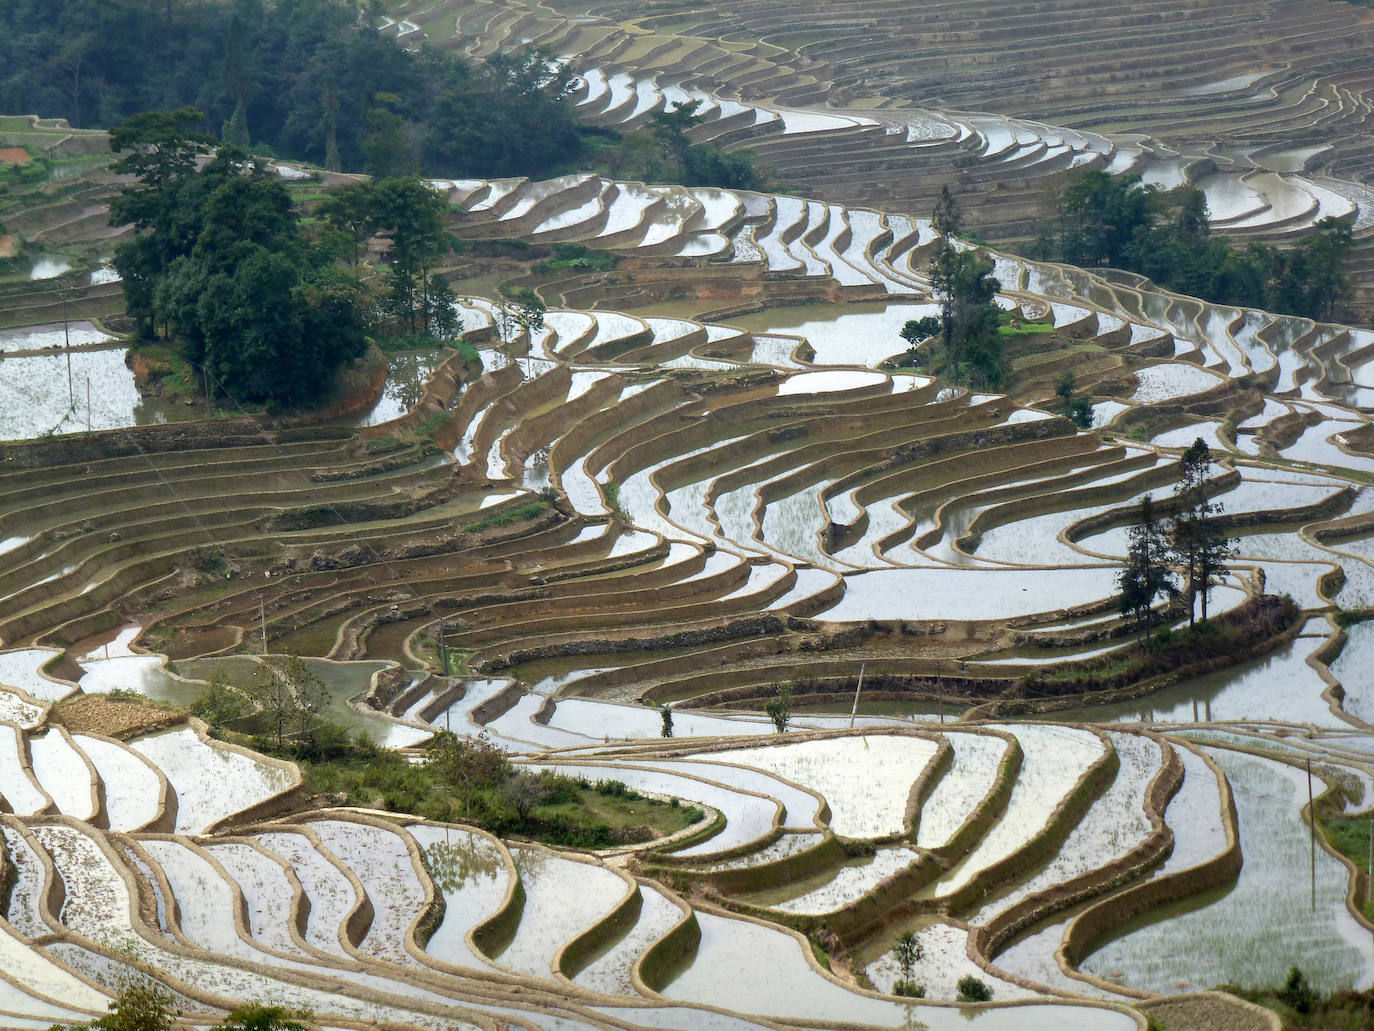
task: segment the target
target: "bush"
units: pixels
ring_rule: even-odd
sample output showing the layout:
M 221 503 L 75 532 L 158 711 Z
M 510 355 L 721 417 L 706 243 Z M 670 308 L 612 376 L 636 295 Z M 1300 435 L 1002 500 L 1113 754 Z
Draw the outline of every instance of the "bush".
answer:
M 227 724 L 246 716 L 253 711 L 250 703 L 240 692 L 236 691 L 219 679 L 213 679 L 208 689 L 198 697 L 191 707 L 192 714 L 203 720 L 214 730 L 220 730 Z
M 993 993 L 990 987 L 982 980 L 972 975 L 966 975 L 957 982 L 957 1001 L 967 1003 L 987 1002 L 992 999 Z
M 1317 999 L 1317 994 L 1311 987 L 1298 967 L 1292 966 L 1283 987 L 1279 992 L 1279 998 L 1299 1014 L 1305 1014 L 1310 1013 Z
M 594 788 L 600 795 L 634 800 L 640 798 L 639 794 L 628 787 L 624 782 L 617 780 L 598 780 Z
M 925 998 L 927 993 L 926 986 L 907 979 L 898 979 L 894 984 L 892 990 L 893 995 L 910 998 Z

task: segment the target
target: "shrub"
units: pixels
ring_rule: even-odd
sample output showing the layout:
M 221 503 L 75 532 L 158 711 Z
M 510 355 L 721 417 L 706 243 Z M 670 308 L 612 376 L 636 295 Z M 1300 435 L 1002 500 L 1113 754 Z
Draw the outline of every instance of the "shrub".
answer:
M 991 988 L 982 980 L 972 975 L 966 975 L 957 982 L 957 1001 L 967 1003 L 986 1002 L 991 1000 L 993 996 Z
M 1281 1000 L 1287 1005 L 1300 1014 L 1308 1014 L 1312 1009 L 1314 1004 L 1317 1000 L 1317 994 L 1311 987 L 1298 967 L 1294 966 L 1290 968 L 1285 984 L 1278 993 Z
M 926 986 L 907 979 L 898 979 L 894 984 L 892 990 L 893 995 L 910 998 L 925 998 L 927 993 Z

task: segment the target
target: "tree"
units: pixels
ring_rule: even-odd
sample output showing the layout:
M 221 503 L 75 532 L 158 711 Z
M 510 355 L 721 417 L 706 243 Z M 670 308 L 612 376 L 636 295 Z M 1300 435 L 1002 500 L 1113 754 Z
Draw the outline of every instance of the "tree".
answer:
M 189 254 L 197 226 L 188 224 L 180 200 L 184 186 L 195 176 L 197 154 L 211 143 L 211 137 L 195 128 L 203 117 L 198 110 L 188 107 L 169 112 L 143 112 L 111 130 L 111 150 L 121 156 L 112 166 L 113 172 L 134 177 L 135 183 L 124 186 L 109 204 L 111 225 L 133 225 L 138 234 L 115 247 L 114 266 L 120 274 L 127 312 L 135 319 L 141 336 L 151 332 L 155 319 L 154 296 L 160 281 L 177 258 Z
M 932 259 L 929 273 L 934 296 L 942 304 L 941 325 L 946 353 L 946 375 L 955 380 L 971 380 L 991 386 L 999 386 L 1004 378 L 1003 355 L 996 308 L 993 299 L 1002 286 L 993 275 L 995 266 L 972 250 L 958 251 L 946 240 L 941 240 Z
M 672 738 L 674 735 L 673 720 L 673 711 L 671 707 L 667 705 L 661 705 L 660 710 L 661 724 L 662 722 L 661 733 L 662 738 Z
M 418 176 L 375 180 L 370 189 L 370 235 L 379 235 L 388 239 L 389 280 L 393 314 L 404 321 L 413 335 L 420 328 L 428 333 L 430 266 L 445 251 L 447 240 L 442 220 L 448 208 L 443 196 Z
M 376 179 L 407 178 L 418 174 L 419 164 L 406 121 L 400 112 L 404 101 L 393 93 L 378 93 L 373 99 L 373 105 L 366 110 L 367 130 L 362 139 L 362 146 L 365 157 L 364 170 Z
M 1041 204 L 1042 232 L 1032 247 L 1031 256 L 1087 266 L 1106 265 L 1134 270 L 1171 289 L 1216 302 L 1264 308 L 1326 321 L 1332 319 L 1350 293 L 1347 263 L 1354 243 L 1350 226 L 1335 219 L 1323 219 L 1297 245 L 1284 250 L 1252 241 L 1241 248 L 1211 234 L 1206 196 L 1198 187 L 1185 185 L 1166 191 L 1142 183 L 1139 174 L 1109 175 L 1097 168 L 1070 172 L 1051 187 Z
M 181 343 L 184 357 L 218 390 L 240 400 L 301 405 L 326 393 L 339 366 L 362 354 L 366 346 L 361 284 L 337 269 L 330 255 L 304 241 L 289 192 L 277 176 L 235 146 L 221 145 L 213 159 L 197 170 L 196 154 L 205 139 L 190 129 L 199 113 L 187 108 L 178 112 L 141 114 L 113 132 L 114 144 L 127 154 L 116 167 L 138 179 L 112 203 L 112 220 L 133 223 L 140 232 L 116 250 L 116 265 L 124 276 L 125 303 L 145 334 L 158 326 Z
M 504 285 L 501 289 L 502 301 L 497 314 L 499 331 L 503 343 L 510 344 L 519 333 L 532 334 L 543 329 L 547 309 L 544 302 L 532 288 Z
M 352 245 L 352 263 L 355 267 L 359 263 L 361 249 L 373 232 L 373 217 L 372 184 L 368 182 L 356 182 L 330 191 L 316 207 L 316 214 L 347 235 Z
M 265 660 L 259 663 L 245 691 L 255 709 L 266 717 L 275 734 L 276 744 L 279 749 L 284 745 L 286 728 L 296 714 L 297 700 L 290 681 L 279 668 Z
M 1170 540 L 1174 553 L 1185 574 L 1188 597 L 1190 627 L 1194 625 L 1197 597 L 1201 597 L 1202 620 L 1206 622 L 1210 592 L 1225 573 L 1225 564 L 1235 553 L 1234 541 L 1216 529 L 1214 519 L 1224 511 L 1222 504 L 1206 498 L 1205 489 L 1214 460 L 1206 442 L 1199 436 L 1185 452 L 1180 461 L 1178 482 L 1174 491 L 1177 507 L 1170 526 Z
M 790 703 L 793 691 L 791 681 L 785 681 L 777 686 L 775 698 L 765 704 L 765 712 L 774 725 L 779 734 L 785 733 L 791 716 Z
M 932 212 L 932 227 L 938 236 L 946 240 L 950 237 L 957 236 L 962 232 L 962 213 L 948 186 L 943 185 L 935 207 Z
M 1077 428 L 1085 430 L 1091 429 L 1094 418 L 1091 400 L 1083 396 L 1075 396 L 1077 384 L 1075 374 L 1070 370 L 1066 370 L 1059 378 L 1056 384 L 1056 393 L 1063 406 L 1064 413 L 1074 424 Z
M 1152 497 L 1147 494 L 1141 501 L 1137 519 L 1129 530 L 1129 541 L 1126 565 L 1116 579 L 1121 594 L 1120 609 L 1123 616 L 1132 617 L 1141 633 L 1142 648 L 1153 622 L 1153 607 L 1157 597 L 1177 597 L 1178 590 L 1174 574 L 1168 565 L 1169 548 L 1166 534 L 1155 514 Z
M 297 741 L 311 745 L 330 699 L 326 685 L 299 656 L 290 655 L 283 659 L 263 659 L 245 691 L 256 710 L 266 717 L 275 734 L 277 747 L 283 748 L 288 727 L 294 726 Z
M 924 985 L 917 984 L 913 979 L 915 965 L 923 958 L 923 948 L 914 931 L 907 931 L 899 936 L 890 951 L 899 968 L 901 975 L 894 983 L 893 994 L 906 997 L 923 998 L 926 994 Z
M 511 776 L 512 769 L 506 753 L 494 744 L 486 730 L 475 736 L 459 737 L 449 731 L 438 731 L 426 747 L 427 757 L 437 776 L 445 783 L 456 790 L 462 800 L 465 818 L 470 812 L 471 801 L 479 790 L 500 786 Z
M 503 794 L 516 812 L 518 818 L 523 824 L 528 821 L 535 807 L 549 798 L 550 790 L 544 779 L 539 773 L 528 770 L 521 770 L 507 780 L 503 787 Z
M 174 1009 L 174 997 L 162 985 L 142 973 L 121 975 L 116 998 L 108 1005 L 108 1014 L 86 1025 L 53 1025 L 54 1031 L 84 1031 L 88 1028 L 97 1028 L 103 1031 L 170 1031 L 179 1012 Z

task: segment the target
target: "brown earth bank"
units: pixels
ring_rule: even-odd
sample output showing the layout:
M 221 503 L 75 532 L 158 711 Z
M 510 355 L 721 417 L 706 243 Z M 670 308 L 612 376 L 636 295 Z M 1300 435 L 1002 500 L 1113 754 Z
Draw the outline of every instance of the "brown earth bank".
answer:
M 82 695 L 53 708 L 53 718 L 73 732 L 102 735 L 113 738 L 126 739 L 182 722 L 187 717 L 183 709 L 158 706 L 137 699 L 114 698 L 98 695 Z
M 1277 1031 L 1282 1025 L 1276 1015 L 1257 1006 L 1220 992 L 1208 992 L 1194 995 L 1173 997 L 1145 1003 L 1139 1007 L 1152 1021 L 1152 1027 L 1161 1026 L 1171 1031 Z
M 1302 623 L 1302 610 L 1289 598 L 1263 594 L 1210 621 L 1210 629 L 1174 632 L 1165 644 L 1154 643 L 1145 651 L 1124 638 L 1118 652 L 1088 662 L 1048 666 L 1019 677 L 966 675 L 961 672 L 908 676 L 885 674 L 875 676 L 876 683 L 863 692 L 868 701 L 923 701 L 980 704 L 979 716 L 1007 716 L 1053 710 L 1066 705 L 1142 697 L 1180 681 L 1226 668 L 1271 652 L 1287 642 Z M 849 678 L 807 678 L 801 670 L 792 695 L 793 707 L 852 700 L 856 682 Z M 774 697 L 773 685 L 749 685 L 715 692 L 693 698 L 693 708 L 761 706 Z

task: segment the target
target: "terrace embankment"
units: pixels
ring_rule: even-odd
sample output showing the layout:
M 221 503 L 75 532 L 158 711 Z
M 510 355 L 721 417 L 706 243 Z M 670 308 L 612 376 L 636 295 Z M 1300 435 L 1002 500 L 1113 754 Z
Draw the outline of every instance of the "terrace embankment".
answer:
M 877 667 L 862 687 L 863 699 L 872 702 L 929 702 L 975 704 L 980 717 L 1009 717 L 1079 705 L 1145 697 L 1168 686 L 1265 655 L 1287 644 L 1302 626 L 1302 613 L 1291 600 L 1264 594 L 1215 619 L 1209 628 L 1190 634 L 1178 634 L 1142 652 L 1124 640 L 1121 649 L 1108 657 L 1039 668 L 1025 675 L 970 673 L 968 661 L 943 662 L 941 670 L 904 675 Z M 792 701 L 800 707 L 851 702 L 859 682 L 853 672 L 825 675 L 814 667 L 818 660 L 806 658 L 796 664 Z M 775 697 L 775 683 L 753 683 L 692 695 L 693 706 L 724 709 L 763 705 Z M 899 623 L 895 629 L 899 638 L 904 628 Z M 872 628 L 862 636 L 871 642 Z M 1123 624 L 1119 632 L 1130 633 Z

